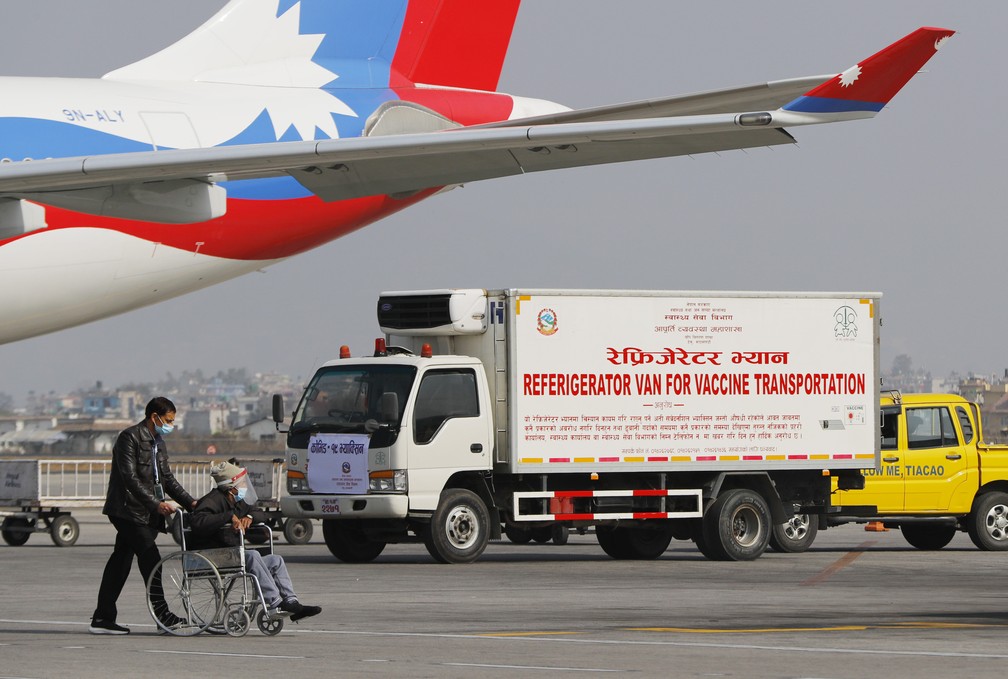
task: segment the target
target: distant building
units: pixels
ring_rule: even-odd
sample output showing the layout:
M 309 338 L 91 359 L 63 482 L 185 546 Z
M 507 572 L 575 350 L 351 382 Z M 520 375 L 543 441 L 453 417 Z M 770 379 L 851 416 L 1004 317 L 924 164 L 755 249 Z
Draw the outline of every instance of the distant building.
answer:
M 989 443 L 997 443 L 1008 442 L 1008 369 L 1003 377 L 993 376 L 989 379 L 981 376 L 971 376 L 960 381 L 957 392 L 966 399 L 979 405 L 983 427 L 982 438 Z
M 989 443 L 1008 443 L 1008 394 L 1003 394 L 996 400 L 991 399 L 981 410 L 983 420 L 984 440 Z
M 237 436 L 259 443 L 266 443 L 276 441 L 280 438 L 277 431 L 276 424 L 271 418 L 261 418 L 240 427 L 236 429 Z
M 33 455 L 37 456 L 52 454 L 53 450 L 65 441 L 66 437 L 62 432 L 56 430 L 57 418 L 50 416 L 15 416 L 11 417 L 0 417 L 0 454 L 7 455 Z
M 212 406 L 187 410 L 184 415 L 184 425 L 182 429 L 184 435 L 189 437 L 210 436 L 219 434 L 232 429 L 229 423 L 230 409 L 227 404 L 217 404 Z
M 76 418 L 70 420 L 62 421 L 57 428 L 65 437 L 64 443 L 58 447 L 58 452 L 65 455 L 103 456 L 110 456 L 113 448 L 120 432 L 134 423 L 131 419 L 81 418 Z

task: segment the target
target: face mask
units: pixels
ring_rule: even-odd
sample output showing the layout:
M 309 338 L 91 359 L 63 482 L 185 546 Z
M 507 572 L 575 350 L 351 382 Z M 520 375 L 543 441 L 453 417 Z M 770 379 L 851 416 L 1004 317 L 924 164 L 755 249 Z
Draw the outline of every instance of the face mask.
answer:
M 155 425 L 155 430 L 159 435 L 164 436 L 170 434 L 174 429 L 174 424 L 169 424 L 162 421 L 162 424 L 158 425 Z M 160 419 L 160 416 L 157 417 Z
M 237 489 L 235 497 L 236 501 L 241 501 L 245 499 L 247 492 L 247 488 L 241 487 Z

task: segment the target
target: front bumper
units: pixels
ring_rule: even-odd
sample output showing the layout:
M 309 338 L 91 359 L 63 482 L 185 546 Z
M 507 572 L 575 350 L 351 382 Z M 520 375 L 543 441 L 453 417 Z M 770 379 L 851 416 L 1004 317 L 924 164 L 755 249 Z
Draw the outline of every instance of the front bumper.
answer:
M 385 495 L 381 494 L 363 495 L 337 495 L 308 494 L 304 495 L 286 495 L 280 498 L 281 511 L 285 517 L 294 518 L 323 519 L 405 519 L 409 509 L 409 498 L 405 495 Z

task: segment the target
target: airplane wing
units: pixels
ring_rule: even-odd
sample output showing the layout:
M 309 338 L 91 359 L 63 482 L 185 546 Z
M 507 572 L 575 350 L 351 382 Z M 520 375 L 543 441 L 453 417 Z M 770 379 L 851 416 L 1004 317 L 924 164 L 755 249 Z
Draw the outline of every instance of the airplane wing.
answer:
M 322 200 L 329 201 L 383 194 L 401 198 L 421 191 L 473 181 L 546 170 L 793 143 L 788 127 L 873 117 L 932 56 L 953 31 L 923 27 L 836 76 L 817 76 L 651 101 L 581 110 L 465 128 L 444 120 L 444 130 L 390 135 L 380 124 L 372 126 L 368 137 L 129 153 L 8 163 L 0 166 L 0 196 L 67 206 L 77 192 L 88 197 L 87 205 L 92 205 L 94 195 L 127 193 L 142 204 L 146 200 L 162 206 L 207 185 L 221 191 L 218 182 L 290 175 Z M 221 196 L 214 205 L 167 216 L 158 209 L 142 216 L 152 221 L 189 222 L 220 216 Z M 406 118 L 423 116 L 429 129 L 432 113 L 401 102 Z
M 577 122 L 589 122 L 697 115 L 760 110 L 773 110 L 783 106 L 832 77 L 831 75 L 819 75 L 785 80 L 780 80 L 740 87 L 584 109 L 574 110 L 553 114 L 494 123 L 483 127 L 502 127 L 529 124 L 553 124 Z

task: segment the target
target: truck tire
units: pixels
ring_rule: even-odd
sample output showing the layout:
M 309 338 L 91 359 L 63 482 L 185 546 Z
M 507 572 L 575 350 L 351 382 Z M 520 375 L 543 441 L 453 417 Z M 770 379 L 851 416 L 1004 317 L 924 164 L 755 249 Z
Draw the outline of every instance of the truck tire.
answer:
M 750 489 L 730 489 L 723 492 L 708 509 L 703 518 L 703 541 L 716 560 L 739 561 L 755 560 L 767 549 L 772 528 L 769 508 L 765 499 L 757 492 Z
M 475 493 L 466 489 L 455 488 L 446 491 L 433 515 L 429 532 L 425 537 L 425 544 L 429 552 L 437 561 L 454 564 L 474 562 L 484 551 L 489 540 L 490 530 L 489 512 L 481 498 Z
M 542 527 L 532 530 L 531 537 L 533 541 L 540 544 L 544 544 L 548 542 L 552 539 L 553 535 L 552 527 Z
M 288 519 L 284 521 L 283 530 L 283 534 L 286 541 L 290 544 L 301 545 L 309 543 L 313 535 L 313 522 L 309 519 Z
M 596 537 L 604 552 L 612 558 L 620 560 L 652 560 L 661 556 L 667 549 L 672 539 L 672 533 L 670 528 L 655 521 L 636 526 L 596 527 Z
M 385 542 L 369 540 L 361 531 L 354 526 L 352 521 L 329 519 L 323 519 L 322 524 L 324 541 L 327 547 L 334 557 L 346 563 L 364 563 L 372 561 L 379 556 L 386 546 Z
M 712 549 L 705 539 L 702 521 L 698 521 L 692 532 L 691 538 L 694 543 L 703 556 L 711 560 L 725 560 L 725 556 L 723 552 Z
M 505 526 L 504 532 L 509 541 L 515 544 L 528 544 L 532 538 L 532 534 L 529 529 L 512 525 Z
M 769 546 L 774 551 L 784 553 L 801 553 L 807 551 L 815 540 L 818 530 L 818 516 L 806 514 L 796 514 L 788 522 L 774 526 L 770 535 Z
M 931 551 L 943 548 L 952 540 L 956 532 L 956 526 L 952 524 L 947 524 L 936 522 L 926 522 L 914 523 L 901 523 L 900 529 L 904 537 L 910 545 L 918 549 Z
M 64 514 L 56 517 L 52 522 L 50 528 L 50 535 L 54 544 L 59 547 L 65 547 L 72 546 L 77 540 L 80 534 L 78 521 L 68 514 Z
M 971 512 L 967 519 L 967 529 L 971 540 L 979 549 L 987 551 L 1001 551 L 1008 550 L 1008 494 L 998 491 L 982 493 L 975 501 Z
M 625 530 L 616 527 L 596 526 L 595 532 L 597 541 L 604 552 L 613 559 L 622 560 L 632 559 L 626 535 Z
M 6 517 L 3 521 L 2 528 L 0 534 L 5 542 L 9 545 L 14 546 L 22 546 L 27 542 L 31 534 L 30 523 L 27 519 L 20 517 Z

